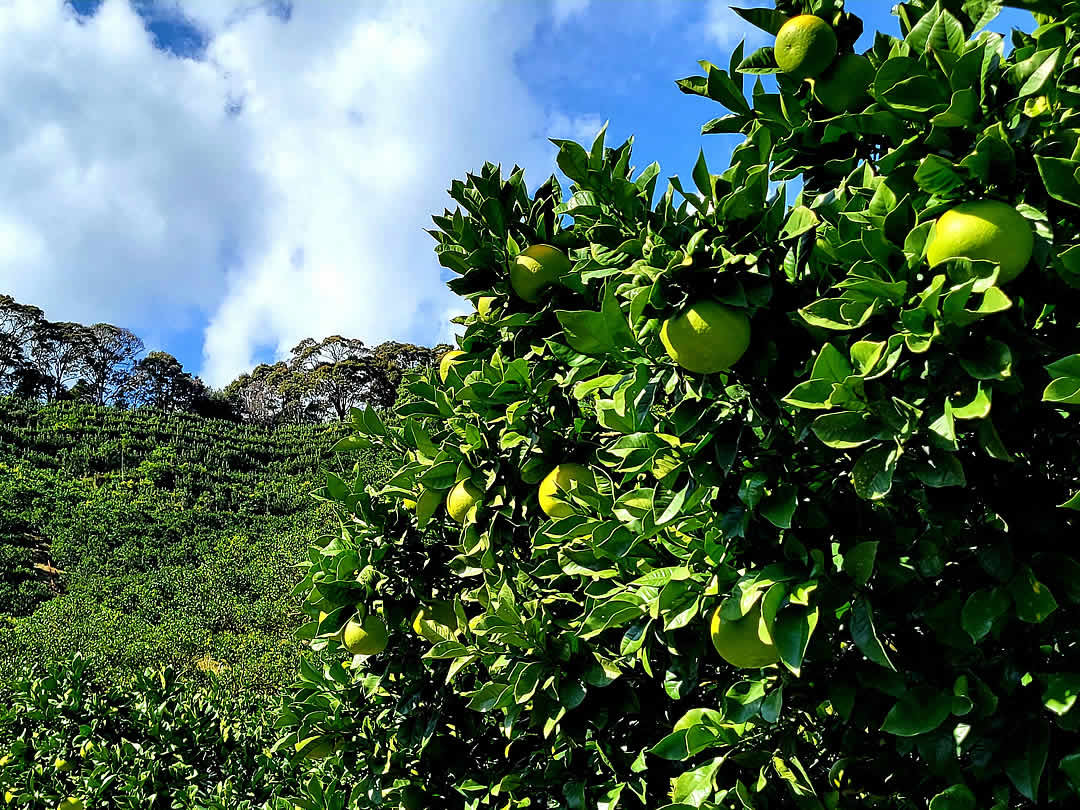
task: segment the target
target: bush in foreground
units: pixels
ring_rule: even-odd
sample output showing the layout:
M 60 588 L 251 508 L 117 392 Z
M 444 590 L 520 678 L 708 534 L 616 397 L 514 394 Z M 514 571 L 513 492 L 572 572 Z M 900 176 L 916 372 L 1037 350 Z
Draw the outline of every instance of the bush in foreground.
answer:
M 560 168 L 574 182 L 567 202 L 553 177 L 530 196 L 519 169 L 506 179 L 491 165 L 450 187 L 459 209 L 435 217 L 438 258 L 457 274 L 449 287 L 479 305 L 443 378 L 415 377 L 391 428 L 369 411 L 354 411 L 355 433 L 341 449 L 375 446 L 405 461 L 381 488 L 329 476 L 324 496 L 340 505 L 341 532 L 310 551 L 303 637 L 344 664 L 306 665 L 282 723 L 291 730 L 283 745 L 311 738 L 333 741 L 339 777 L 326 787 L 340 807 L 415 806 L 513 808 L 1003 808 L 1076 805 L 1080 780 L 1078 621 L 1080 570 L 1076 549 L 1080 280 L 1080 4 L 1060 2 L 1032 35 L 1016 32 L 1007 57 L 1001 36 L 980 30 L 1000 5 L 982 0 L 900 3 L 901 39 L 879 33 L 867 54 L 866 91 L 823 104 L 807 76 L 830 76 L 831 38 L 814 36 L 812 72 L 797 59 L 784 75 L 769 47 L 678 83 L 728 108 L 703 131 L 743 135 L 727 169 L 715 175 L 700 158 L 689 189 L 676 177 L 654 203 L 659 166 L 632 170 L 630 148 L 556 141 Z M 663 325 L 703 306 L 741 314 L 749 328 L 726 329 L 716 364 L 683 363 Z M 836 0 L 788 0 L 740 14 L 774 35 L 795 15 L 814 14 L 836 35 L 836 60 L 848 57 L 863 25 Z M 989 201 L 1012 210 L 1001 238 L 972 234 L 928 258 L 946 212 Z M 346 657 L 335 637 L 345 621 L 377 613 L 390 635 L 381 655 Z M 555 487 L 564 508 L 541 509 L 540 484 L 555 468 L 575 464 L 589 471 Z M 526 254 L 567 257 L 560 273 L 542 276 Z M 770 185 L 797 178 L 805 185 L 791 204 Z M 777 93 L 758 83 L 744 96 L 746 77 L 778 73 Z M 470 487 L 448 516 L 437 495 Z M 438 605 L 443 617 L 412 629 L 413 617 Z M 703 318 L 680 341 L 714 334 Z M 328 805 L 309 790 L 303 807 Z

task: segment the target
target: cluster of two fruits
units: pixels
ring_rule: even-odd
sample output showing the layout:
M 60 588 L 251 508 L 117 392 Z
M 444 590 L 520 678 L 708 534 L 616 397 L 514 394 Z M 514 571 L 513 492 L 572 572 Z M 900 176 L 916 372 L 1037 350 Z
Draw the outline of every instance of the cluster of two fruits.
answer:
M 875 68 L 865 56 L 854 53 L 838 54 L 838 42 L 835 32 L 825 20 L 813 15 L 801 15 L 789 19 L 778 32 L 774 49 L 775 62 L 786 75 L 812 83 L 814 96 L 827 110 L 838 115 L 853 110 L 857 103 L 866 99 L 875 76 Z M 928 244 L 927 259 L 932 267 L 951 259 L 987 260 L 1000 264 L 999 283 L 1006 283 L 1014 279 L 1028 264 L 1033 252 L 1034 239 L 1031 226 L 1011 205 L 997 200 L 983 199 L 962 203 L 947 212 L 936 222 L 934 239 Z

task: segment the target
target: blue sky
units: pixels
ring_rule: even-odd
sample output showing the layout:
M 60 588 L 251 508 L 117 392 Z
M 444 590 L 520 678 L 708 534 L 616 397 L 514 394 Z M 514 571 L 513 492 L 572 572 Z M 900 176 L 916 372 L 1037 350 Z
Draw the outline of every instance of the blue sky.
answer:
M 425 229 L 446 204 L 449 181 L 489 160 L 525 166 L 533 186 L 554 169 L 555 150 L 546 137 L 568 137 L 587 143 L 606 119 L 609 145 L 634 135 L 637 167 L 659 160 L 664 176 L 689 174 L 701 147 L 714 171 L 723 170 L 735 138 L 699 135 L 701 123 L 721 113 L 717 105 L 679 93 L 673 81 L 696 72 L 698 58 L 723 64 L 744 35 L 749 50 L 768 41 L 715 0 L 414 0 L 294 3 L 274 0 L 10 0 L 0 17 L 0 284 L 0 291 L 42 307 L 52 320 L 107 321 L 132 328 L 153 349 L 165 349 L 217 386 L 259 361 L 271 361 L 304 337 L 341 333 L 374 343 L 393 338 L 432 345 L 451 336 L 449 318 L 464 309 L 446 290 Z M 848 0 L 867 26 L 860 48 L 868 48 L 875 29 L 899 33 L 884 0 Z M 1029 13 L 1009 11 L 992 28 L 1033 27 Z

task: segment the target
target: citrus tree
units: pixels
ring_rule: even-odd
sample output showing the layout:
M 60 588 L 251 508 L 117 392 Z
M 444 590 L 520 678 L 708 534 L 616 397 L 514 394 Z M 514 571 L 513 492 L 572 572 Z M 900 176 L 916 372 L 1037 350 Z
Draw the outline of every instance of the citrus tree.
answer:
M 493 165 L 450 186 L 457 208 L 434 218 L 438 259 L 456 274 L 448 286 L 477 306 L 439 372 L 412 376 L 390 422 L 358 409 L 342 449 L 375 447 L 400 459 L 399 469 L 380 488 L 330 475 L 320 496 L 339 504 L 342 530 L 313 548 L 301 592 L 310 621 L 299 632 L 333 663 L 305 666 L 282 718 L 281 749 L 327 762 L 328 774 L 295 800 L 300 807 L 917 808 L 964 810 L 1076 804 L 1080 779 L 1078 620 L 1080 566 L 1074 546 L 1080 378 L 1080 4 L 1028 2 L 1039 28 L 1004 39 L 985 29 L 1003 3 L 987 0 L 900 3 L 898 37 L 878 32 L 868 53 L 853 52 L 863 26 L 838 0 L 783 0 L 775 8 L 738 11 L 777 41 L 677 84 L 726 108 L 702 132 L 741 135 L 727 168 L 714 174 L 700 157 L 687 184 L 673 176 L 657 198 L 659 166 L 631 167 L 631 140 L 615 148 L 554 140 L 569 194 L 552 178 L 530 195 L 519 168 L 504 179 Z M 378 654 L 349 656 L 345 644 L 374 615 Z

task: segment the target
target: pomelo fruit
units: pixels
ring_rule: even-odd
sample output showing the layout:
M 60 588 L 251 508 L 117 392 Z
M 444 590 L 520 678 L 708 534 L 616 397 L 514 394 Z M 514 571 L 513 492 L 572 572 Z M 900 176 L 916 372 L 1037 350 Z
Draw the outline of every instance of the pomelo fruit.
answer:
M 346 624 L 342 633 L 342 642 L 349 651 L 355 655 L 374 655 L 380 653 L 387 647 L 388 637 L 386 625 L 378 615 L 370 614 L 361 622 L 353 618 Z
M 446 498 L 446 505 L 449 515 L 455 522 L 463 523 L 469 511 L 479 500 L 483 493 L 467 479 L 457 483 L 449 492 Z
M 704 299 L 697 302 L 676 316 L 665 320 L 661 329 L 661 340 L 670 357 L 683 368 L 696 373 L 711 373 L 728 369 L 740 359 L 748 348 L 750 340 L 750 321 L 742 311 L 731 308 L 709 299 Z
M 784 73 L 800 79 L 815 78 L 824 72 L 836 57 L 838 45 L 836 36 L 830 25 L 822 19 L 813 15 L 799 15 L 788 20 L 781 28 L 776 37 L 774 53 L 777 64 Z
M 869 89 L 875 77 L 875 70 L 869 59 L 861 55 L 852 53 L 839 56 L 825 72 L 815 80 L 813 90 L 815 98 L 829 111 L 838 115 L 853 109 L 859 102 L 867 99 Z
M 81 799 L 69 796 L 62 800 L 58 805 L 58 810 L 85 810 L 85 806 Z
M 764 642 L 759 636 L 758 627 L 761 616 L 761 600 L 741 619 L 734 622 L 723 620 L 720 606 L 712 614 L 710 634 L 713 645 L 722 658 L 734 667 L 741 668 L 759 668 L 773 664 L 780 660 L 778 652 L 774 644 Z
M 999 284 L 1011 281 L 1023 271 L 1030 261 L 1034 246 L 1034 232 L 1028 221 L 1009 204 L 993 199 L 961 203 L 944 214 L 937 220 L 933 237 L 927 249 L 927 258 L 932 267 L 953 258 L 994 261 L 1000 265 Z
M 449 601 L 443 600 L 421 607 L 414 618 L 412 625 L 414 631 L 432 644 L 445 640 L 445 635 L 454 635 L 457 631 L 457 618 L 453 603 Z
M 540 244 L 528 247 L 514 258 L 510 267 L 510 279 L 511 287 L 518 296 L 528 303 L 535 303 L 540 300 L 541 292 L 545 287 L 555 282 L 570 270 L 570 262 L 566 255 L 558 249 L 549 245 Z
M 460 350 L 450 350 L 445 353 L 440 360 L 439 369 L 440 379 L 445 383 L 447 377 L 450 369 L 456 362 L 461 362 L 457 359 L 466 353 Z
M 574 463 L 565 463 L 556 466 L 540 483 L 538 493 L 539 502 L 543 511 L 551 518 L 560 518 L 569 516 L 575 513 L 575 509 L 563 499 L 574 482 L 595 488 L 595 479 L 591 471 L 585 466 Z

